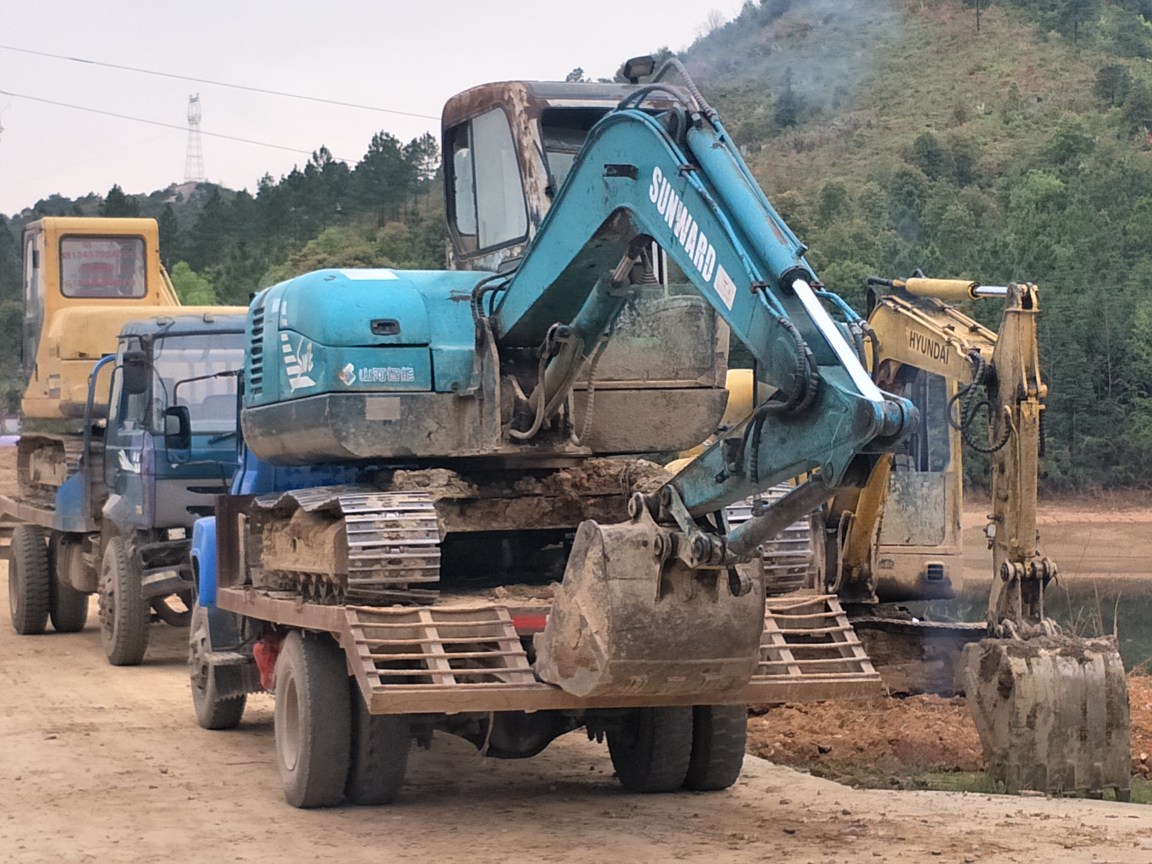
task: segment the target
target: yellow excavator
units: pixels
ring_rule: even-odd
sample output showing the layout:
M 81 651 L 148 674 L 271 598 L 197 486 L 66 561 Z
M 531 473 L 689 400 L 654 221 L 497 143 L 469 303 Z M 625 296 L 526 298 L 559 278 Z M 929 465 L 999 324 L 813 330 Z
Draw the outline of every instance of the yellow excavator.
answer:
M 985 286 L 971 281 L 926 278 L 920 273 L 908 280 L 869 279 L 869 316 L 848 326 L 858 334 L 857 346 L 879 389 L 909 399 L 919 410 L 919 425 L 895 453 L 878 461 L 866 485 L 839 493 L 814 515 L 808 585 L 839 596 L 860 638 L 890 688 L 910 690 L 956 689 L 965 692 L 982 741 L 990 778 L 1008 790 L 1033 789 L 1055 794 L 1078 792 L 1097 797 L 1110 787 L 1119 800 L 1128 800 L 1130 765 L 1129 709 L 1124 671 L 1115 637 L 1087 639 L 1065 634 L 1044 612 L 1045 589 L 1058 575 L 1057 565 L 1039 549 L 1036 514 L 1039 459 L 1043 454 L 1046 386 L 1041 380 L 1037 339 L 1038 291 L 1034 285 Z M 961 585 L 962 442 L 991 458 L 992 504 L 986 533 L 993 556 L 986 624 L 936 624 L 895 613 L 887 603 L 954 598 Z M 725 420 L 737 420 L 765 398 L 751 370 L 732 370 L 727 381 L 732 397 Z M 954 304 L 986 298 L 1003 299 L 1005 307 L 998 334 L 959 311 Z M 772 561 L 781 551 L 766 544 L 763 561 Z
M 1111 787 L 1120 801 L 1128 799 L 1130 766 L 1129 709 L 1124 671 L 1115 637 L 1088 639 L 1065 634 L 1044 611 L 1045 590 L 1057 576 L 1057 565 L 1039 549 L 1036 512 L 1039 460 L 1043 453 L 1046 386 L 1041 379 L 1037 338 L 1038 291 L 1035 285 L 985 286 L 962 280 L 928 279 L 919 274 L 907 280 L 869 279 L 871 308 L 863 336 L 874 379 L 882 390 L 910 397 L 920 408 L 921 426 L 899 453 L 879 461 L 868 483 L 853 495 L 838 495 L 825 511 L 827 532 L 825 586 L 849 600 L 903 591 L 926 600 L 952 588 L 942 572 L 929 561 L 932 536 L 941 539 L 940 553 L 959 552 L 959 522 L 961 484 L 956 436 L 991 459 L 992 505 L 986 532 L 993 555 L 986 637 L 963 646 L 956 668 L 956 683 L 965 693 L 982 742 L 990 777 L 1008 790 L 1033 789 L 1055 794 L 1078 792 L 1098 796 Z M 903 580 L 886 578 L 895 568 L 882 539 L 884 525 L 896 526 L 887 539 L 920 539 L 924 569 Z M 999 297 L 1006 303 L 997 334 L 960 312 L 953 303 Z

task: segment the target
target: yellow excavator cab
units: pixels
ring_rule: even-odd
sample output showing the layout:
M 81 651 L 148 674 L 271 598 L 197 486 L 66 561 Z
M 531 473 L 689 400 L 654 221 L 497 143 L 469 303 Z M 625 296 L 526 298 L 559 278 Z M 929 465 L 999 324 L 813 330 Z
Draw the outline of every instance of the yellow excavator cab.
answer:
M 23 273 L 24 311 L 22 342 L 23 369 L 29 381 L 22 403 L 24 417 L 50 421 L 74 421 L 83 417 L 91 370 L 100 357 L 115 351 L 118 333 L 126 322 L 172 311 L 180 303 L 160 263 L 158 227 L 154 218 L 45 217 L 26 226 L 23 238 Z

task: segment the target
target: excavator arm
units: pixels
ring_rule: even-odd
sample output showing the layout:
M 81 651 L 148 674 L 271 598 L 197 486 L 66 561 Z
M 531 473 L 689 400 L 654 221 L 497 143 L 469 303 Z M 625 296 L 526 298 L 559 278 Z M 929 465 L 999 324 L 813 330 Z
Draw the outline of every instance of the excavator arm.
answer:
M 993 554 L 988 611 L 988 638 L 965 647 L 958 668 L 959 687 L 965 691 L 983 746 L 990 776 L 1011 791 L 1028 788 L 1054 793 L 1082 791 L 1097 795 L 1110 786 L 1121 799 L 1129 795 L 1129 711 L 1123 666 L 1115 638 L 1086 639 L 1066 634 L 1044 613 L 1045 590 L 1057 574 L 1057 566 L 1038 549 L 1037 484 L 1043 445 L 1043 401 L 1048 392 L 1040 373 L 1036 323 L 1039 312 L 1038 289 L 1032 284 L 987 287 L 964 281 L 917 278 L 904 281 L 869 280 L 894 290 L 878 298 L 869 319 L 877 384 L 899 391 L 902 366 L 926 370 L 962 385 L 949 406 L 950 422 L 958 425 L 966 443 L 991 457 L 992 504 L 987 533 Z M 832 503 L 840 526 L 846 525 L 832 587 L 843 593 L 867 587 L 888 476 L 886 462 L 879 462 L 863 491 L 847 490 Z M 998 333 L 991 332 L 950 304 L 979 297 L 1004 297 L 1005 307 Z
M 525 406 L 533 422 L 512 434 L 524 440 L 551 422 L 573 382 L 589 365 L 627 299 L 627 278 L 654 242 L 667 253 L 753 355 L 764 378 L 778 389 L 768 401 L 654 493 L 634 495 L 629 504 L 630 521 L 615 525 L 581 523 L 544 632 L 536 636 L 537 675 L 579 696 L 666 694 L 743 687 L 755 669 L 764 621 L 764 585 L 733 567 L 841 487 L 863 483 L 876 462 L 916 423 L 912 404 L 878 389 L 818 297 L 819 283 L 803 258 L 804 248 L 767 203 L 715 116 L 694 93 L 656 84 L 629 97 L 595 125 L 532 244 L 490 310 L 477 298 L 497 349 L 540 347 L 541 371 Z M 722 507 L 807 471 L 812 478 L 727 535 Z M 637 108 L 648 90 L 675 97 L 678 104 L 655 117 Z
M 691 559 L 696 565 L 749 555 L 773 531 L 785 527 L 841 485 L 862 482 L 873 462 L 902 436 L 915 413 L 910 403 L 878 389 L 817 296 L 818 281 L 803 258 L 804 247 L 781 220 L 753 180 L 713 112 L 690 93 L 662 84 L 651 89 L 677 97 L 679 104 L 657 116 L 638 108 L 643 92 L 629 98 L 594 127 L 530 248 L 500 294 L 489 320 L 498 347 L 533 347 L 545 333 L 562 343 L 528 402 L 536 415 L 554 413 L 628 299 L 624 276 L 655 240 L 750 351 L 766 381 L 778 388 L 777 396 L 722 441 L 709 448 L 648 504 L 674 519 L 706 549 Z M 743 524 L 727 546 L 720 537 L 700 538 L 691 521 L 782 480 L 818 470 L 811 488 L 776 505 L 781 512 Z M 550 329 L 556 321 L 570 321 L 560 332 Z

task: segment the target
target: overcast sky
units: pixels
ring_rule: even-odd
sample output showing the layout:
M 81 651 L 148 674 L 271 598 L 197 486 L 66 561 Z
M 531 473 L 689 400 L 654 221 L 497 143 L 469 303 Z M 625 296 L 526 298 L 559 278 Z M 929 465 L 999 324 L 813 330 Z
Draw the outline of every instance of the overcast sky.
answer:
M 405 142 L 429 130 L 437 134 L 439 111 L 448 97 L 475 84 L 508 79 L 560 80 L 577 65 L 592 77 L 611 77 L 622 60 L 667 45 L 676 50 L 687 47 L 713 8 L 732 18 L 740 0 L 376 0 L 0 0 L 0 92 L 0 115 L 0 213 L 13 214 L 56 192 L 74 198 L 92 192 L 103 195 L 116 182 L 128 193 L 148 193 L 185 180 L 188 96 L 200 93 L 203 163 L 208 180 L 252 192 L 265 172 L 278 179 L 322 144 L 352 165 L 362 157 L 374 132 L 386 130 Z M 429 116 L 415 117 L 323 104 L 25 53 L 31 51 Z M 170 125 L 166 128 L 33 100 L 28 97 Z M 283 150 L 214 137 L 211 133 L 275 145 Z

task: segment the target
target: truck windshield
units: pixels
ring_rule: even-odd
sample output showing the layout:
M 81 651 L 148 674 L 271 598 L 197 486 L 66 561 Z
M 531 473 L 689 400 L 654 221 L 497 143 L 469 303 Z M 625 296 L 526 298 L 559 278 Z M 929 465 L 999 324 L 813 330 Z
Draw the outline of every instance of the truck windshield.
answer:
M 101 298 L 108 297 L 141 298 L 146 294 L 146 278 L 145 243 L 141 237 L 114 237 L 66 236 L 60 240 L 61 290 L 66 297 Z
M 214 333 L 193 335 L 175 335 L 155 340 L 153 351 L 153 362 L 160 386 L 154 388 L 153 422 L 158 423 L 168 405 L 180 404 L 189 408 L 193 434 L 218 434 L 234 431 L 236 424 L 236 376 L 190 381 L 186 379 L 222 372 L 242 369 L 244 364 L 244 333 Z M 177 402 L 171 401 L 177 382 L 182 382 L 176 392 Z

